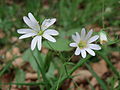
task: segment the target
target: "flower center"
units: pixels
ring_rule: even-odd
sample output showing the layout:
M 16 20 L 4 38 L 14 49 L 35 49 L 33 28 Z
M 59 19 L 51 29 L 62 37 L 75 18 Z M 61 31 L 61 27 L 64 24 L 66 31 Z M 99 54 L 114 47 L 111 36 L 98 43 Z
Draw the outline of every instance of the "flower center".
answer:
M 85 48 L 87 45 L 88 44 L 84 41 L 80 41 L 78 44 L 79 48 Z
M 42 30 L 40 30 L 37 35 L 43 35 L 44 31 Z

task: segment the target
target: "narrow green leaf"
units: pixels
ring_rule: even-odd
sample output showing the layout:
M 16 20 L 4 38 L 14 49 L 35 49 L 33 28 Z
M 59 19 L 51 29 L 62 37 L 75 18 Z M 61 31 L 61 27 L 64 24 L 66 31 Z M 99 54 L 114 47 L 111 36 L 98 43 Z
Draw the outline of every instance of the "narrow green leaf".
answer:
M 53 57 L 53 54 L 50 50 L 47 54 L 47 56 L 45 58 L 44 63 L 44 67 L 43 67 L 45 70 L 47 72 L 49 68 L 50 64 L 51 61 Z
M 17 69 L 16 72 L 15 79 L 17 83 L 21 83 L 25 81 L 25 72 L 21 69 Z
M 22 59 L 23 57 L 23 60 L 27 61 L 31 64 L 32 68 L 36 71 L 38 70 L 38 67 L 31 53 L 31 51 L 32 50 L 28 49 L 23 53 Z

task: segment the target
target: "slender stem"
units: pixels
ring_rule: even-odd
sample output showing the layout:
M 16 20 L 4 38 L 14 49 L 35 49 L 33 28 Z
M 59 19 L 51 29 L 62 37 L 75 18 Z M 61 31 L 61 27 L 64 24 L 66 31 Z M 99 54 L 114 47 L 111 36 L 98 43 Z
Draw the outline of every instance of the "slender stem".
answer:
M 68 60 L 68 62 L 73 58 L 74 54 L 73 52 L 73 54 Z
M 103 30 L 105 28 L 104 21 L 105 17 L 104 19 L 104 8 L 105 8 L 104 4 L 104 0 L 102 2 L 102 24 Z
M 47 83 L 41 82 L 32 82 L 30 83 L 0 83 L 0 85 L 29 85 L 27 86 L 36 85 L 41 85 L 39 84 L 44 85 Z
M 77 69 L 81 66 L 86 62 L 87 62 L 87 60 L 92 56 L 88 56 L 84 59 L 82 59 L 76 64 L 78 65 L 75 65 L 69 73 L 70 76 L 76 69 Z M 67 78 L 72 78 L 70 77 L 64 76 L 61 80 L 59 84 L 59 88 L 60 87 L 64 80 L 69 79 Z
M 64 59 L 61 53 L 59 52 L 58 52 L 62 59 L 63 67 L 64 67 L 65 71 L 67 76 L 69 76 L 66 65 L 64 65 L 64 61 L 63 58 Z M 50 45 L 48 41 L 47 40 L 48 45 L 54 50 L 54 48 Z M 57 53 L 56 50 L 55 52 Z
M 63 81 L 69 78 L 72 78 L 70 76 L 74 71 L 85 63 L 91 56 L 88 56 L 84 59 L 80 60 L 77 64 L 78 65 L 75 65 L 69 73 L 67 70 L 67 68 L 65 64 L 64 66 L 64 70 L 65 68 L 66 75 L 62 77 L 60 81 L 59 80 L 59 85 L 56 87 L 60 87 Z M 49 43 L 48 41 L 48 45 L 54 50 L 53 48 Z M 70 61 L 70 60 L 73 56 L 72 54 L 72 56 L 66 61 Z M 60 52 L 59 51 L 59 55 L 62 56 Z M 63 60 L 62 59 L 62 61 L 63 61 Z
M 62 59 L 63 66 L 65 70 L 66 75 L 69 77 L 69 76 L 66 65 L 64 63 L 64 58 L 60 52 L 59 53 L 59 54 Z
M 46 77 L 45 72 L 44 72 L 39 64 L 39 62 L 38 62 L 36 57 L 34 55 L 32 51 L 31 50 L 32 55 L 34 58 L 37 64 L 39 69 L 40 69 L 44 82 L 45 82 L 47 83 L 46 88 L 49 88 L 48 87 L 48 85 L 49 83 Z M 47 89 L 47 90 L 48 90 L 49 89 Z
M 86 61 L 87 63 L 87 61 L 91 56 L 90 55 L 88 56 L 84 59 L 82 59 L 76 64 L 78 65 L 75 65 L 69 73 L 70 73 L 70 75 L 78 68 L 84 64 Z

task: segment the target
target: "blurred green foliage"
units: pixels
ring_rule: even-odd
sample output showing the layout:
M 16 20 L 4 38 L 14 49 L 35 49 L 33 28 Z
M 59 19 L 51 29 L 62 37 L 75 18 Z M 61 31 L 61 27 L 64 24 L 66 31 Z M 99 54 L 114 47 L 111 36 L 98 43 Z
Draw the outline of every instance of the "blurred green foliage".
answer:
M 71 35 L 77 32 L 75 31 L 80 32 L 81 28 L 91 26 L 93 26 L 91 25 L 103 28 L 102 27 L 103 22 L 102 15 L 104 15 L 104 20 L 105 28 L 109 27 L 116 28 L 120 28 L 120 1 L 118 0 L 0 0 L 0 31 L 1 31 L 5 33 L 5 37 L 4 38 L 0 38 L 0 48 L 3 46 L 13 45 L 10 40 L 11 37 L 16 36 L 14 37 L 19 37 L 19 35 L 16 31 L 18 30 L 16 29 L 27 27 L 23 21 L 22 18 L 23 16 L 27 16 L 28 12 L 31 12 L 39 22 L 40 23 L 46 18 L 53 18 L 53 17 L 57 18 L 57 22 L 56 23 L 53 27 L 60 32 L 60 34 L 58 38 L 57 36 L 58 42 L 55 43 L 55 44 L 47 42 L 43 42 L 43 45 L 49 49 L 59 51 L 69 51 L 72 49 L 67 45 L 69 44 Z M 45 68 L 46 75 L 52 86 L 57 86 L 61 77 L 54 78 L 54 81 L 53 79 L 54 75 L 52 74 L 56 67 L 62 74 L 64 76 L 65 71 L 63 71 L 62 65 L 62 60 L 63 60 L 70 57 L 69 55 L 66 55 L 66 53 L 62 53 L 64 57 L 63 57 L 58 58 L 55 51 L 55 55 L 57 56 L 52 56 L 50 51 L 47 55 L 43 55 L 39 56 L 36 52 L 38 51 L 34 51 L 36 57 L 41 57 L 43 61 L 42 65 L 43 64 L 42 68 L 46 67 Z M 32 55 L 31 54 L 30 49 L 24 50 L 27 48 L 25 47 L 21 47 L 21 44 L 17 46 L 22 49 L 20 50 L 24 52 L 23 57 L 24 60 L 29 62 L 33 68 L 33 69 L 37 71 L 38 67 Z M 26 73 L 23 70 L 19 69 L 16 72 L 16 81 L 19 82 L 23 82 L 25 78 L 24 74 Z M 107 47 L 103 47 L 106 51 L 103 52 L 106 53 L 106 56 L 110 54 L 108 53 L 114 51 L 119 51 L 119 45 L 118 47 L 117 44 L 115 48 Z M 90 66 L 88 66 L 88 67 L 95 77 L 96 77 L 102 86 L 103 83 L 104 85 L 104 82 L 100 80 L 98 76 L 93 72 Z M 108 84 L 113 86 L 111 86 L 112 89 L 116 80 L 114 80 L 112 84 L 112 78 L 108 80 Z M 22 46 L 25 46 L 26 42 L 29 42 L 29 39 L 25 39 Z M 63 61 L 64 62 L 65 62 L 67 66 L 69 64 L 74 66 L 74 63 L 69 63 L 65 61 Z M 98 58 L 94 57 L 92 57 L 93 61 L 98 61 Z M 6 68 L 7 68 L 11 67 L 7 65 L 4 71 L 4 68 L 0 75 L 2 75 Z M 106 60 L 106 58 L 108 58 L 101 54 L 100 57 L 104 56 Z M 116 41 L 112 42 L 110 43 L 119 43 Z M 43 63 L 47 63 L 44 67 Z M 106 29 L 107 32 L 109 32 L 109 29 Z M 103 86 L 104 90 L 106 87 Z M 53 48 L 50 47 L 51 44 Z M 103 13 L 103 8 L 104 8 L 104 12 Z M 49 62 L 47 61 L 52 60 Z M 66 39 L 66 41 L 63 40 Z M 115 72 L 117 72 L 116 69 Z M 47 44 L 49 43 L 50 45 Z M 104 7 L 103 6 L 104 3 Z
M 107 25 L 119 27 L 120 25 L 119 14 L 120 16 L 119 7 L 120 3 L 119 0 L 104 0 L 105 9 L 104 7 L 105 12 L 102 12 L 103 4 L 103 0 L 9 0 L 0 0 L 0 30 L 3 30 L 7 35 L 7 37 L 6 38 L 10 36 L 18 36 L 17 32 L 16 34 L 16 29 L 24 27 L 26 27 L 22 19 L 23 16 L 27 15 L 28 12 L 32 12 L 39 22 L 41 22 L 46 18 L 51 18 L 56 17 L 57 19 L 56 25 L 57 27 L 56 29 L 60 31 L 65 31 L 64 33 L 69 31 L 72 29 L 80 28 L 84 27 L 88 25 L 94 24 L 99 26 L 102 27 L 102 13 L 103 13 L 105 17 L 105 21 L 107 21 L 106 28 L 107 26 Z

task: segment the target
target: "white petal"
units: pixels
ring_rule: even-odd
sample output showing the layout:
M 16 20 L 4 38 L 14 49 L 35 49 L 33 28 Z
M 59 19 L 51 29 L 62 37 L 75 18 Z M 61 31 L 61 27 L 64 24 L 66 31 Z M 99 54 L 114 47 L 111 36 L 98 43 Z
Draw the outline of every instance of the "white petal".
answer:
M 31 44 L 31 50 L 34 50 L 36 46 L 38 40 L 38 36 L 37 36 L 33 38 Z
M 86 33 L 85 28 L 82 28 L 81 32 L 81 36 L 80 34 L 82 40 L 86 39 L 85 38 Z
M 89 44 L 89 48 L 90 48 L 94 50 L 100 50 L 102 48 L 98 45 L 96 44 Z
M 37 35 L 34 33 L 28 33 L 26 34 L 25 34 L 19 37 L 19 39 L 23 39 L 26 38 Z
M 31 14 L 33 13 L 28 13 L 28 17 L 29 17 L 31 21 L 34 25 L 35 30 L 40 30 L 40 27 L 37 21 L 33 15 Z
M 99 38 L 99 35 L 96 35 L 92 37 L 88 40 L 88 43 L 91 43 L 95 41 Z
M 92 28 L 87 34 L 85 40 L 88 40 L 91 36 L 93 32 Z
M 47 31 L 46 29 L 44 33 L 47 34 L 55 36 L 59 34 L 59 32 L 55 30 L 51 29 L 47 29 Z
M 80 54 L 80 50 L 78 46 L 75 51 L 75 55 L 79 55 Z
M 38 36 L 38 40 L 37 47 L 38 45 L 38 50 L 41 50 L 42 44 L 42 37 L 40 36 Z
M 77 43 L 79 43 L 80 39 L 80 36 L 78 32 L 76 32 L 76 35 L 72 35 L 72 39 Z
M 83 48 L 81 51 L 81 54 L 84 59 L 86 56 L 86 52 Z
M 32 13 L 28 13 L 28 16 L 33 23 L 38 23 L 34 16 L 33 17 Z
M 78 32 L 76 32 L 76 37 L 79 43 L 80 39 L 80 36 Z
M 31 28 L 34 30 L 35 28 L 35 26 L 28 17 L 24 16 L 23 19 L 26 24 Z
M 44 33 L 43 36 L 44 38 L 52 42 L 56 42 L 55 38 L 53 38 L 53 37 L 49 35 Z
M 74 35 L 72 35 L 72 39 L 76 42 L 76 36 Z
M 90 55 L 95 56 L 95 52 L 89 48 L 84 49 L 90 54 Z
M 19 29 L 16 31 L 20 34 L 32 33 L 35 32 L 31 29 Z
M 70 43 L 69 45 L 72 47 L 77 47 L 77 44 L 75 43 Z
M 41 27 L 42 30 L 48 29 L 47 28 L 55 23 L 56 19 L 57 18 L 52 18 L 54 19 L 45 19 L 42 24 Z

